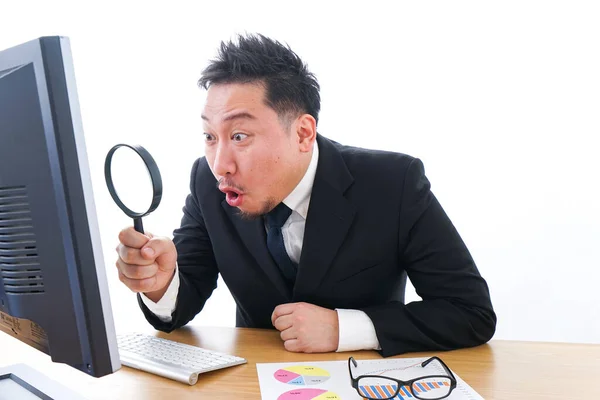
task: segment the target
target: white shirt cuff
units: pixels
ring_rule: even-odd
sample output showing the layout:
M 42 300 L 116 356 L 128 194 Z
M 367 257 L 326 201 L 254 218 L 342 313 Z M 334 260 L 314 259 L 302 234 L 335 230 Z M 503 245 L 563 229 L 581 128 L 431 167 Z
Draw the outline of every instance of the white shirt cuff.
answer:
M 141 298 L 146 307 L 162 321 L 165 322 L 171 322 L 172 318 L 172 314 L 176 307 L 178 291 L 179 291 L 180 281 L 177 267 L 176 267 L 174 276 L 167 290 L 161 299 L 156 303 L 147 297 L 143 293 L 139 293 Z
M 380 350 L 380 346 L 372 320 L 363 311 L 348 309 L 336 309 L 338 315 L 339 331 L 339 342 L 337 352 L 361 350 Z

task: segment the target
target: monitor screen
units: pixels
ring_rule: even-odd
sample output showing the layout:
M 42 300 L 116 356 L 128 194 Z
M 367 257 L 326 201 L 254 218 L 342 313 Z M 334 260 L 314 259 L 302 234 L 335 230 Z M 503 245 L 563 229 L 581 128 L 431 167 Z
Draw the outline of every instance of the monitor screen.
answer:
M 75 83 L 69 40 L 64 37 L 43 37 L 0 52 L 0 330 L 50 355 L 54 362 L 65 363 L 95 377 L 106 375 L 120 368 L 118 352 L 91 184 Z

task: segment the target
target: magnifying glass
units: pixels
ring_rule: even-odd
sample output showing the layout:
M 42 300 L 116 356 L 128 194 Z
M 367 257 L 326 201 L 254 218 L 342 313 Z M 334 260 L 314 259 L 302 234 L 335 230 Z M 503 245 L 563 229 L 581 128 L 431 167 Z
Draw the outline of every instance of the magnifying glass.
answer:
M 144 234 L 142 218 L 156 209 L 160 203 L 162 195 L 162 182 L 158 166 L 149 152 L 139 145 L 117 144 L 107 154 L 104 167 L 104 171 L 107 187 L 113 199 L 122 211 L 134 221 L 134 229 L 138 232 Z

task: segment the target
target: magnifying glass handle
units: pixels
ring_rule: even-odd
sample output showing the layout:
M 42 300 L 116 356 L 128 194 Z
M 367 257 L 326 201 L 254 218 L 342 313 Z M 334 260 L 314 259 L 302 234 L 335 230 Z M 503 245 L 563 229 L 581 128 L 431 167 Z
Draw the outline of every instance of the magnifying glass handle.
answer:
M 141 217 L 139 218 L 134 218 L 134 229 L 138 232 L 144 234 L 143 223 L 142 224 L 142 219 Z

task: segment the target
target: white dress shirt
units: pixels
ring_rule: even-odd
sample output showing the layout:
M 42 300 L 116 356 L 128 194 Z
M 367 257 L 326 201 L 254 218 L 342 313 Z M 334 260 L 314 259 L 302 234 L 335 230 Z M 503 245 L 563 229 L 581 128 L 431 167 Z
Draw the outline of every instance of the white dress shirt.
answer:
M 294 263 L 299 264 L 304 236 L 305 224 L 309 207 L 310 199 L 317 168 L 319 152 L 317 142 L 315 141 L 311 160 L 308 168 L 303 178 L 291 193 L 282 202 L 293 211 L 282 227 L 282 232 L 285 247 L 289 257 Z M 380 349 L 374 326 L 371 320 L 363 311 L 347 309 L 336 309 L 338 315 L 339 331 L 339 337 L 338 352 L 368 349 Z M 175 271 L 174 278 L 162 298 L 156 303 L 141 293 L 141 298 L 145 305 L 160 319 L 165 322 L 170 322 L 172 313 L 176 307 L 176 301 L 180 283 L 178 271 Z

